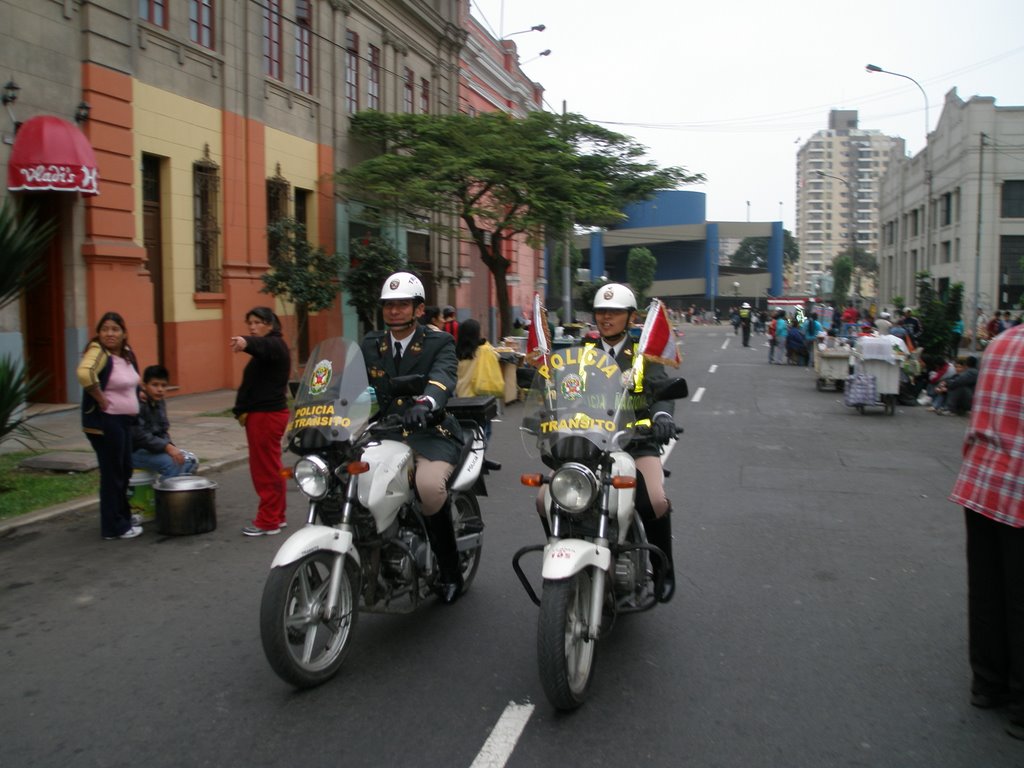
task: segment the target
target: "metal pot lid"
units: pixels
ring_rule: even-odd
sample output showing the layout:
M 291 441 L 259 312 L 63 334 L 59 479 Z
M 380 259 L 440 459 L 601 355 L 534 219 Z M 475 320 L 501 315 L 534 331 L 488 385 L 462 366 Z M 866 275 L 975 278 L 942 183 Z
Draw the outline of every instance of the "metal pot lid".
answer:
M 173 477 L 159 479 L 154 486 L 155 489 L 166 491 L 183 491 L 217 489 L 217 484 L 205 477 L 194 475 L 182 475 Z

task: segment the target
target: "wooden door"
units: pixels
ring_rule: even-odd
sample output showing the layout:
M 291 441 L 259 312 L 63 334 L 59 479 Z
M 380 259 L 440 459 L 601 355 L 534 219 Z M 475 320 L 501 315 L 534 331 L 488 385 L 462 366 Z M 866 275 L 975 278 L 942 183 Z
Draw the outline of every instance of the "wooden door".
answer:
M 142 165 L 143 213 L 143 237 L 147 258 L 147 267 L 153 291 L 153 318 L 157 333 L 157 362 L 166 366 L 165 349 L 164 312 L 162 277 L 162 244 L 160 178 L 160 158 L 152 155 L 143 155 Z M 176 372 L 171 372 L 172 378 Z
M 73 195 L 63 192 L 26 193 L 24 199 L 25 210 L 34 210 L 39 220 L 52 219 L 56 224 L 55 234 L 40 257 L 46 264 L 42 279 L 24 294 L 24 334 L 27 371 L 30 377 L 40 377 L 43 382 L 30 399 L 34 403 L 63 403 L 67 401 L 66 369 L 64 351 L 63 244 L 71 229 L 63 213 Z

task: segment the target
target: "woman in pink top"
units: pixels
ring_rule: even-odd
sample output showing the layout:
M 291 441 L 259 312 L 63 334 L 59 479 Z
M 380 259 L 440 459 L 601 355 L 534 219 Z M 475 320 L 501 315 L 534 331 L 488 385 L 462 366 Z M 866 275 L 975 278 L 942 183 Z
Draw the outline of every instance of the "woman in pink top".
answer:
M 132 426 L 139 411 L 138 389 L 139 378 L 135 356 L 127 343 L 126 324 L 118 313 L 106 312 L 96 327 L 97 334 L 88 344 L 77 369 L 77 377 L 84 390 L 82 401 L 82 419 L 83 429 L 98 458 L 100 470 L 100 499 L 101 535 L 108 540 L 134 538 L 142 533 L 142 526 L 133 525 L 127 494 L 132 470 Z

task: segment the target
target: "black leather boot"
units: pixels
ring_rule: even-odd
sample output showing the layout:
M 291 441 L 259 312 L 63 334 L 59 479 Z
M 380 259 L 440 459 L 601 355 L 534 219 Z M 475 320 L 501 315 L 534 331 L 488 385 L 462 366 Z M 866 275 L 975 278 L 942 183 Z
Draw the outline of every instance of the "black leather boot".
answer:
M 644 523 L 649 543 L 657 547 L 665 553 L 668 562 L 663 562 L 659 557 L 652 558 L 656 585 L 660 581 L 660 587 L 655 595 L 658 602 L 664 603 L 669 601 L 673 597 L 675 589 L 675 579 L 673 563 L 671 526 L 670 517 L 671 507 L 666 514 L 659 518 L 654 518 Z
M 423 516 L 431 546 L 437 560 L 439 573 L 435 586 L 435 590 L 443 603 L 450 604 L 456 601 L 462 592 L 463 584 L 454 529 L 451 518 L 450 500 L 435 515 Z

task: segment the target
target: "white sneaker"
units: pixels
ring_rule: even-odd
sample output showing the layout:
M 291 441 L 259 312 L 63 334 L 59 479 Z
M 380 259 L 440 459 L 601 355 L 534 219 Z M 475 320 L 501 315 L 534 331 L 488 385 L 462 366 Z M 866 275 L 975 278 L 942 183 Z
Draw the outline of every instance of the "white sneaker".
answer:
M 124 533 L 119 536 L 111 537 L 102 537 L 106 540 L 123 539 L 131 539 L 137 537 L 143 533 L 143 528 L 140 526 L 133 525 Z

